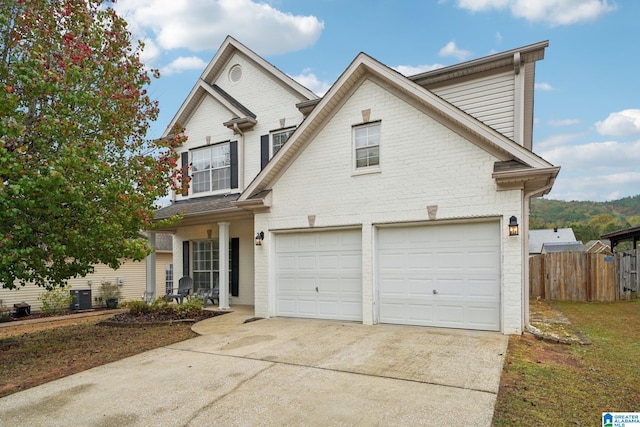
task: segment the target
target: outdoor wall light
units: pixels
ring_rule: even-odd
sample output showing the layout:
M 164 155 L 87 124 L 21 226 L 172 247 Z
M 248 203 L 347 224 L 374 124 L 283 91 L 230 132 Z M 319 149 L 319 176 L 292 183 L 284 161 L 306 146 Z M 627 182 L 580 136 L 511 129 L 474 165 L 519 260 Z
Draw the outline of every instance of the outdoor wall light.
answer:
M 519 228 L 516 216 L 511 216 L 509 222 L 509 236 L 517 236 L 519 233 Z
M 257 246 L 261 246 L 264 238 L 264 232 L 260 231 L 262 232 L 257 233 L 255 239 L 255 245 Z

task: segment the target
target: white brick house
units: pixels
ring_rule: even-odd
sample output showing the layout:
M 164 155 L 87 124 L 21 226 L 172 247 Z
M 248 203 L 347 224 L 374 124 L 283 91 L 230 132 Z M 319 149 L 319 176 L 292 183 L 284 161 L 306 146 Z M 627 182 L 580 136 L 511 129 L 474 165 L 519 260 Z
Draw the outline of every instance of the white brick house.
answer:
M 192 184 L 188 196 L 177 196 L 174 204 L 158 212 L 158 219 L 182 211 L 185 218 L 174 227 L 174 276 L 191 275 L 198 286 L 220 286 L 220 305 L 253 304 L 256 316 L 287 316 L 360 321 L 367 324 L 392 323 L 521 333 L 527 321 L 528 281 L 527 238 L 529 198 L 549 192 L 559 169 L 531 152 L 535 61 L 542 59 L 547 41 L 410 77 L 398 73 L 365 54 L 359 54 L 321 100 L 229 36 L 169 126 L 181 122 L 190 138 L 183 148 L 184 163 L 191 165 Z M 508 224 L 512 216 L 519 224 L 519 234 L 510 236 Z M 209 166 L 219 160 L 220 169 L 228 167 L 229 178 Z M 263 232 L 264 240 L 256 247 L 252 237 Z

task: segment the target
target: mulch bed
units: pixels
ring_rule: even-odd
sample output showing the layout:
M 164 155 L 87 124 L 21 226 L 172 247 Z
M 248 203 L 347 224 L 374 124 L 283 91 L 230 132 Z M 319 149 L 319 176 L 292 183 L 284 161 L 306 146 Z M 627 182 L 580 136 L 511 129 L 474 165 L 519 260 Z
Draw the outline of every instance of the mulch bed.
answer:
M 162 324 L 180 322 L 196 322 L 221 315 L 225 314 L 228 312 L 220 311 L 203 310 L 196 316 L 191 316 L 188 318 L 182 318 L 175 314 L 164 314 L 152 313 L 143 315 L 133 316 L 126 312 L 117 314 L 99 323 L 105 325 L 118 326 L 116 325 L 130 326 L 156 324 Z

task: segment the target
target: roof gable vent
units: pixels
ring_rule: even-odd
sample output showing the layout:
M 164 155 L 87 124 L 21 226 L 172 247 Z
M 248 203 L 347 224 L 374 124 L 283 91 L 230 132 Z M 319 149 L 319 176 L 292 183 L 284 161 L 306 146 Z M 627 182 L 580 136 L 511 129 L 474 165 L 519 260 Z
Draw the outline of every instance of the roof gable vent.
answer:
M 230 70 L 229 71 L 229 78 L 230 82 L 235 83 L 239 82 L 242 77 L 242 75 L 243 71 L 241 65 L 237 64 L 233 66 L 232 66 Z

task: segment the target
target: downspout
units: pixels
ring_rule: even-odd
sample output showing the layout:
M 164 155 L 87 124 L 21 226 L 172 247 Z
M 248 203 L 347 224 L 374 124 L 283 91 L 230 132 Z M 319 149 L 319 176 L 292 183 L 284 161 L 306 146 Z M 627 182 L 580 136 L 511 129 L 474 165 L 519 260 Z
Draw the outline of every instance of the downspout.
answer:
M 235 133 L 239 134 L 241 137 L 241 142 L 238 146 L 238 163 L 239 161 L 238 168 L 238 186 L 241 191 L 244 191 L 244 145 L 245 141 L 244 134 L 239 127 L 237 123 L 233 123 L 233 128 Z
M 524 321 L 525 330 L 531 328 L 529 321 L 529 304 L 530 286 L 528 252 L 529 231 L 529 213 L 530 199 L 537 194 L 543 194 L 553 186 L 553 180 L 549 180 L 551 182 L 540 189 L 533 190 L 527 193 L 524 193 L 522 210 L 523 214 L 523 230 L 528 231 L 522 240 L 523 244 L 522 253 L 524 273 L 523 277 L 522 290 L 524 298 L 524 303 L 522 306 L 522 317 Z

